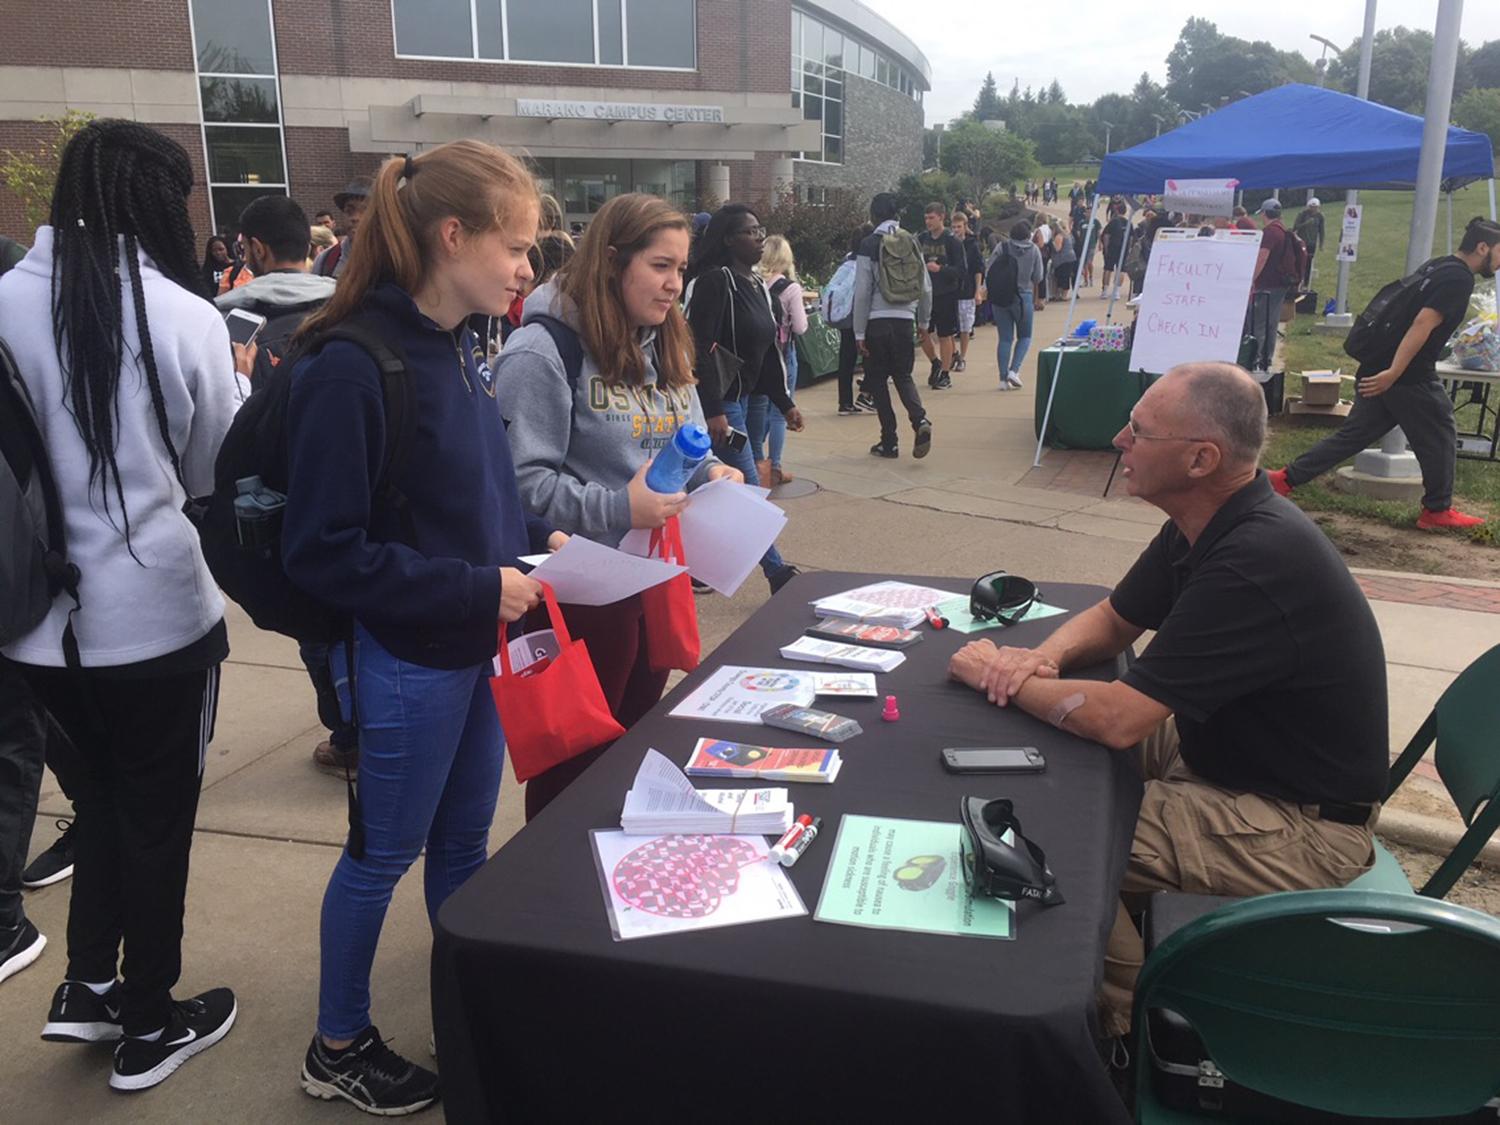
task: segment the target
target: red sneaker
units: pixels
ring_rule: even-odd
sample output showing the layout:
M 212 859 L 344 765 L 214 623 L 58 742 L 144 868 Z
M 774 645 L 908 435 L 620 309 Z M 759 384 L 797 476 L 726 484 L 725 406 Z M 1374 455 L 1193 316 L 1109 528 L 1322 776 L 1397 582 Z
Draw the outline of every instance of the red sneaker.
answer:
M 1435 511 L 1424 509 L 1418 518 L 1416 526 L 1420 529 L 1431 530 L 1465 529 L 1483 524 L 1485 519 L 1463 513 L 1451 507 L 1443 511 Z
M 1282 496 L 1290 496 L 1293 486 L 1288 482 L 1286 468 L 1267 472 L 1267 477 L 1276 493 Z

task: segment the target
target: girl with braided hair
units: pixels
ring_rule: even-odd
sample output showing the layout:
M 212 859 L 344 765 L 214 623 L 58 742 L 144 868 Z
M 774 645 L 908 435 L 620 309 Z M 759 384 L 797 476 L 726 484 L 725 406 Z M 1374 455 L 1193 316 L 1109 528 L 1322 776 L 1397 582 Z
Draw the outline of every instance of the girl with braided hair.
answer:
M 247 386 L 235 370 L 248 371 L 254 352 L 232 348 L 223 320 L 201 294 L 201 269 L 186 204 L 193 178 L 185 150 L 165 136 L 137 123 L 101 119 L 83 127 L 64 150 L 49 217 L 26 258 L 0 281 L 0 328 L 33 401 L 60 494 L 69 560 L 79 569 L 78 599 L 60 598 L 40 625 L 2 650 L 72 740 L 65 769 L 78 813 L 66 975 L 54 998 L 42 1038 L 62 1042 L 116 1041 L 110 1086 L 133 1091 L 154 1085 L 227 1033 L 235 1018 L 235 997 L 226 987 L 176 1002 L 189 853 L 208 740 L 213 730 L 221 663 L 228 653 L 223 603 L 183 508 L 188 499 L 212 491 L 214 457 Z M 122 982 L 116 979 L 122 939 L 127 953 Z

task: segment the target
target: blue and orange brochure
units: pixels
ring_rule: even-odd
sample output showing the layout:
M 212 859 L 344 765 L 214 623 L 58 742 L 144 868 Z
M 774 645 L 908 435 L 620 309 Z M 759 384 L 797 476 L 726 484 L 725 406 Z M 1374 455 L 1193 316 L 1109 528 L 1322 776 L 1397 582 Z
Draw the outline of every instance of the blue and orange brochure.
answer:
M 841 767 L 841 759 L 837 748 L 770 748 L 723 740 L 701 738 L 698 742 L 685 771 L 688 776 L 751 778 L 795 782 L 830 783 L 834 781 Z

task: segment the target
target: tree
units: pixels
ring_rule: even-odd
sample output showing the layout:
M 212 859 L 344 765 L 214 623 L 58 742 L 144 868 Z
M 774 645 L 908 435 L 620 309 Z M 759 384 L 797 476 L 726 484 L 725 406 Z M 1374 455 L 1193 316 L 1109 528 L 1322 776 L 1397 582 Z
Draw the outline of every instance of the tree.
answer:
M 94 114 L 70 109 L 60 118 L 41 118 L 42 123 L 55 126 L 55 135 L 44 142 L 38 151 L 18 153 L 10 150 L 0 151 L 0 181 L 21 200 L 29 229 L 33 230 L 48 223 L 52 196 L 63 149 L 75 134 L 94 118 Z
M 1378 31 L 1373 44 L 1369 97 L 1372 101 L 1408 112 L 1420 114 L 1424 111 L 1433 40 L 1431 32 L 1399 26 Z M 1356 93 L 1360 43 L 1357 39 L 1329 65 L 1329 86 L 1350 93 Z M 1474 85 L 1467 51 L 1461 47 L 1455 76 L 1454 99 L 1459 99 Z
M 1066 94 L 1058 81 L 1055 77 L 1044 94 L 1042 100 L 1053 105 L 1062 105 L 1067 104 Z
M 1189 17 L 1166 60 L 1168 80 L 1167 92 L 1178 105 L 1196 105 L 1197 72 L 1202 68 L 1206 55 L 1224 39 L 1214 23 L 1206 18 Z
M 1469 58 L 1469 68 L 1470 76 L 1475 88 L 1495 89 L 1500 87 L 1500 38 L 1485 43 L 1474 51 Z
M 988 72 L 976 98 L 973 113 L 974 119 L 979 121 L 996 120 L 1002 118 L 1002 107 L 993 73 Z
M 974 195 L 982 194 L 995 184 L 1009 185 L 1012 181 L 1022 179 L 1036 171 L 1037 152 L 1030 141 L 1007 130 L 993 128 L 976 120 L 957 122 L 945 135 L 941 165 L 944 172 L 966 176 L 971 180 Z
M 1204 103 L 1215 107 L 1248 94 L 1256 94 L 1290 81 L 1307 81 L 1314 75 L 1310 63 L 1297 53 L 1280 51 L 1266 41 L 1250 41 L 1221 34 L 1210 20 L 1194 17 L 1188 20 L 1167 59 L 1168 80 L 1166 92 L 1177 105 L 1196 110 Z
M 1496 150 L 1500 152 L 1500 88 L 1471 89 L 1453 105 L 1453 120 L 1462 127 L 1487 134 Z

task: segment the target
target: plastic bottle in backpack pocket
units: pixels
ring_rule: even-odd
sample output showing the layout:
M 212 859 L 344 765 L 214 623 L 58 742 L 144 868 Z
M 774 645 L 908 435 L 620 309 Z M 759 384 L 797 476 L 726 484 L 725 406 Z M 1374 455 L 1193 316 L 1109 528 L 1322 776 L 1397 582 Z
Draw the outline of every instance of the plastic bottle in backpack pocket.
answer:
M 683 491 L 687 481 L 697 467 L 711 451 L 711 440 L 706 430 L 694 423 L 679 428 L 670 443 L 658 453 L 646 475 L 646 485 L 655 492 L 669 494 Z

